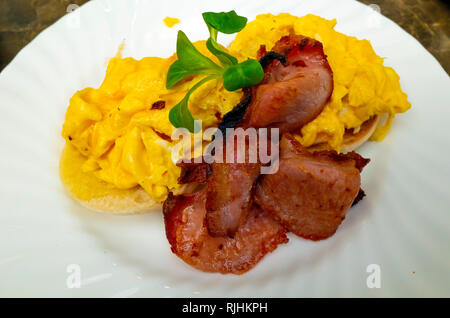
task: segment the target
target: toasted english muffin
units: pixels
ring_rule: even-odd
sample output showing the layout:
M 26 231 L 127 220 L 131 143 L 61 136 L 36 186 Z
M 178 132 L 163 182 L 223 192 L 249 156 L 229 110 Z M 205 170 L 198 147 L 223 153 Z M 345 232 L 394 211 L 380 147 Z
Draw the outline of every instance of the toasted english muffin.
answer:
M 155 201 L 139 186 L 129 189 L 118 189 L 111 185 L 97 178 L 93 172 L 83 172 L 82 166 L 86 159 L 70 144 L 66 144 L 60 159 L 60 176 L 63 184 L 70 196 L 79 202 L 84 206 L 92 210 L 97 211 L 119 214 L 135 214 L 148 212 L 155 208 L 159 207 L 159 203 Z
M 119 189 L 114 186 L 103 181 L 96 177 L 93 172 L 84 172 L 81 167 L 86 160 L 71 144 L 66 144 L 60 159 L 60 178 L 65 188 L 69 195 L 83 206 L 93 211 L 110 213 L 123 215 L 147 213 L 161 208 L 161 202 L 154 201 L 140 185 L 130 189 Z M 190 184 L 185 184 L 176 189 L 171 190 L 175 195 L 194 192 L 199 185 L 195 183 Z
M 340 153 L 345 153 L 353 151 L 360 147 L 363 144 L 371 137 L 375 130 L 379 125 L 384 125 L 388 115 L 387 114 L 374 116 L 362 124 L 358 132 L 354 133 L 351 131 L 347 131 L 344 136 L 342 145 L 340 149 Z M 308 150 L 314 151 L 325 150 L 330 150 L 325 136 L 319 136 L 311 147 L 308 147 Z

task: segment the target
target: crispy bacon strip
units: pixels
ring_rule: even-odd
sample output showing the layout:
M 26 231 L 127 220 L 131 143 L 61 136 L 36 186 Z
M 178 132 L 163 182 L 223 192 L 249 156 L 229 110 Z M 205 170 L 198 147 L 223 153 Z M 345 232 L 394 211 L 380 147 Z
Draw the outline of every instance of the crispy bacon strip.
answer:
M 327 151 L 311 154 L 305 149 L 291 136 L 286 134 L 282 139 L 280 145 L 280 156 L 279 169 L 276 174 L 262 176 L 256 187 L 255 202 L 264 210 L 268 212 L 287 229 L 299 236 L 313 240 L 325 239 L 334 234 L 359 192 L 360 186 L 360 170 L 370 161 L 354 153 L 343 155 L 331 151 Z
M 333 75 L 323 50 L 322 44 L 316 40 L 299 35 L 290 35 L 282 38 L 277 42 L 271 52 L 267 53 L 260 61 L 266 63 L 265 76 L 262 82 L 252 89 L 251 103 L 245 115 L 244 126 L 253 127 L 279 127 L 280 133 L 292 131 L 301 127 L 315 118 L 323 109 L 333 90 Z M 269 62 L 265 61 L 268 55 L 272 55 Z
M 205 207 L 206 201 L 206 192 L 204 190 L 191 195 L 174 196 L 170 194 L 168 199 L 164 202 L 163 209 L 167 238 L 171 246 L 172 251 L 185 262 L 202 271 L 241 274 L 255 266 L 267 253 L 272 252 L 278 245 L 288 242 L 284 228 L 275 221 L 267 214 L 255 206 L 249 212 L 248 217 L 244 220 L 233 238 L 225 237 L 213 237 L 209 234 L 205 224 L 206 211 Z

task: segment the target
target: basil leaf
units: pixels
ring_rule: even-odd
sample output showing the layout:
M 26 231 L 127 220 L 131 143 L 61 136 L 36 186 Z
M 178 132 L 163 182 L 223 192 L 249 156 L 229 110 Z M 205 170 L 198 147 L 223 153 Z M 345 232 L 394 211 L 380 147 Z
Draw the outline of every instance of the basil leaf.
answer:
M 209 51 L 217 57 L 222 65 L 222 66 L 227 67 L 238 63 L 238 59 L 224 51 L 211 37 L 207 40 L 206 45 Z
M 233 65 L 226 69 L 222 77 L 224 86 L 227 90 L 232 91 L 242 88 L 250 86 L 255 85 L 261 82 L 264 76 L 264 71 L 258 60 L 250 59 L 236 65 Z
M 199 52 L 181 29 L 178 33 L 177 42 L 177 55 L 181 65 L 187 70 L 197 72 L 197 74 L 207 71 L 211 74 L 221 72 L 221 68 L 210 59 Z
M 197 83 L 191 88 L 183 99 L 170 110 L 169 115 L 169 120 L 174 127 L 179 128 L 184 128 L 188 129 L 192 133 L 197 132 L 199 127 L 195 126 L 194 118 L 190 112 L 188 105 L 189 98 L 192 93 L 199 87 L 208 81 L 215 79 L 220 77 L 220 75 L 211 75 L 206 77 Z
M 247 18 L 237 15 L 234 10 L 229 12 L 221 12 L 217 13 L 213 12 L 206 12 L 202 14 L 205 22 L 209 26 L 223 33 L 228 34 L 233 34 L 242 30 L 245 26 L 247 22 Z

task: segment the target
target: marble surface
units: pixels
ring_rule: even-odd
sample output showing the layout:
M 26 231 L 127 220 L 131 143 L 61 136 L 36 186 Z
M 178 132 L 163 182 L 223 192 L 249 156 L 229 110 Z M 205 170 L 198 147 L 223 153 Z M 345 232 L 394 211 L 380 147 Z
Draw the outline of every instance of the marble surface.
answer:
M 420 41 L 436 58 L 448 73 L 450 73 L 450 7 L 445 1 L 437 0 L 359 0 L 368 5 L 376 5 L 375 9 L 379 9 L 381 13 L 394 21 Z M 62 16 L 67 12 L 69 5 L 74 4 L 81 5 L 89 0 L 0 0 L 0 70 L 4 68 L 18 52 L 22 48 L 40 32 Z

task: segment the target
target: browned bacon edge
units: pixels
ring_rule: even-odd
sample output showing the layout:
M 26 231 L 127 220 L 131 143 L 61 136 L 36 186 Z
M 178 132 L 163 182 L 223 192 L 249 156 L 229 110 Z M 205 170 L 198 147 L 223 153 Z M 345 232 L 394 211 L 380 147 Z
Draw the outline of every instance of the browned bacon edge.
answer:
M 205 207 L 206 199 L 206 191 L 202 191 L 189 195 L 183 195 L 175 196 L 170 194 L 163 206 L 163 211 L 167 238 L 171 246 L 171 251 L 184 261 L 197 269 L 208 272 L 213 272 L 241 274 L 254 267 L 267 253 L 271 252 L 280 244 L 288 242 L 285 229 L 262 210 L 254 206 L 239 228 L 234 238 L 224 237 L 214 237 L 210 236 L 205 224 L 206 211 Z
M 207 183 L 207 178 L 211 171 L 211 168 L 209 164 L 204 162 L 199 163 L 191 162 L 184 162 L 180 161 L 176 165 L 181 168 L 180 178 L 179 176 L 178 181 L 179 184 L 186 184 L 195 182 L 202 183 Z

